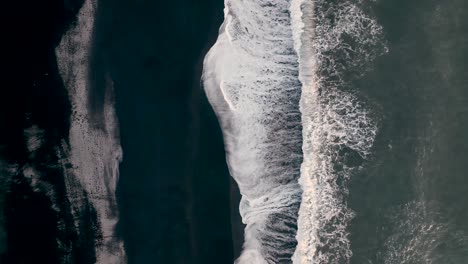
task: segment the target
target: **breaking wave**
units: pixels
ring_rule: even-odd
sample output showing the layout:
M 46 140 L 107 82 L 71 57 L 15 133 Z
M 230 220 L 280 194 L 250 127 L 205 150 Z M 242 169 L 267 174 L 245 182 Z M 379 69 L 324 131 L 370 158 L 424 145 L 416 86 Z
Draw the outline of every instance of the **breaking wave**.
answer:
M 369 157 L 378 128 L 377 121 L 356 93 L 347 87 L 349 83 L 365 71 L 368 64 L 378 54 L 385 51 L 381 27 L 360 8 L 361 2 L 345 1 L 314 1 L 292 0 L 291 11 L 295 41 L 295 46 L 299 60 L 299 78 L 303 86 L 300 107 L 302 115 L 304 160 L 301 169 L 301 177 L 299 181 L 303 191 L 302 201 L 299 213 L 297 238 L 298 244 L 294 257 L 294 263 L 349 263 L 352 255 L 347 227 L 355 213 L 347 206 L 348 182 L 353 173 L 360 168 Z
M 360 8 L 362 1 L 309 1 L 299 0 L 285 1 L 261 0 L 253 1 L 225 0 L 225 17 L 216 43 L 205 57 L 203 78 L 205 91 L 221 123 L 230 173 L 239 185 L 241 196 L 240 212 L 246 227 L 243 253 L 235 263 L 348 263 L 351 256 L 350 245 L 346 229 L 353 215 L 346 202 L 348 192 L 347 183 L 354 171 L 358 170 L 370 156 L 373 142 L 377 133 L 377 122 L 358 95 L 346 88 L 351 76 L 359 77 L 375 56 L 385 51 L 380 26 Z
M 297 78 L 298 74 L 297 55 L 294 53 L 288 1 L 225 1 L 225 18 L 217 41 L 205 58 L 204 67 L 204 84 L 206 93 L 220 121 L 224 136 L 228 165 L 232 176 L 238 184 L 242 195 L 240 211 L 244 224 L 246 223 L 244 249 L 236 263 L 289 263 L 295 247 L 296 222 L 301 193 L 298 183 L 302 158 L 301 147 L 301 121 L 299 107 L 301 87 Z

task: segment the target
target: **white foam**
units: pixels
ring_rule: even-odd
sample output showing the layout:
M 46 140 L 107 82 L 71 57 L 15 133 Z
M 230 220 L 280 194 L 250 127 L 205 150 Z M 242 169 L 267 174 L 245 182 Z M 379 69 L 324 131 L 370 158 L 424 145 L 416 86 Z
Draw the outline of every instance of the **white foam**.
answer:
M 204 85 L 206 93 L 220 121 L 223 131 L 228 164 L 232 176 L 238 184 L 242 195 L 240 210 L 243 221 L 246 225 L 244 249 L 236 263 L 245 264 L 289 262 L 295 246 L 295 225 L 300 197 L 300 190 L 297 181 L 301 159 L 301 126 L 298 105 L 300 94 L 300 85 L 297 79 L 297 59 L 294 53 L 288 8 L 289 1 L 250 1 L 226 0 L 225 5 L 225 21 L 221 27 L 219 38 L 204 60 Z
M 30 188 L 35 192 L 44 194 L 49 200 L 51 204 L 51 208 L 57 212 L 61 209 L 57 200 L 56 193 L 54 186 L 46 181 L 42 179 L 43 176 L 34 163 L 35 162 L 31 162 L 36 156 L 39 149 L 43 146 L 44 142 L 44 135 L 45 131 L 41 129 L 36 125 L 32 125 L 24 130 L 23 134 L 25 142 L 26 147 L 29 153 L 29 157 L 30 161 L 21 167 L 21 170 L 24 177 L 29 180 Z
M 296 241 L 290 240 L 296 231 L 295 225 L 298 220 L 297 243 L 293 259 L 294 263 L 348 263 L 352 254 L 346 227 L 354 214 L 347 206 L 347 182 L 351 176 L 369 156 L 377 131 L 377 124 L 358 96 L 345 89 L 347 82 L 343 73 L 351 69 L 363 74 L 368 63 L 381 51 L 381 28 L 352 1 L 340 1 L 334 4 L 324 0 L 310 1 L 225 0 L 225 18 L 217 41 L 205 58 L 204 67 L 204 79 L 205 91 L 220 121 L 223 130 L 228 163 L 231 174 L 239 185 L 242 196 L 240 212 L 246 225 L 244 251 L 236 263 L 288 263 Z M 297 213 L 300 195 L 302 200 L 297 220 Z M 273 218 L 280 219 L 278 225 Z
M 86 0 L 79 13 L 77 24 L 66 33 L 56 51 L 60 73 L 69 92 L 72 108 L 72 113 L 69 143 L 71 147 L 67 153 L 58 153 L 63 159 L 69 156 L 73 169 L 66 169 L 67 173 L 65 178 L 67 193 L 76 220 L 82 212 L 84 196 L 79 186 L 83 187 L 87 194 L 90 201 L 96 210 L 102 234 L 102 240 L 97 249 L 97 263 L 106 264 L 126 263 L 122 240 L 118 240 L 114 233 L 115 226 L 118 220 L 118 214 L 116 210 L 115 190 L 118 179 L 118 166 L 123 157 L 118 136 L 118 125 L 111 94 L 107 93 L 104 104 L 104 117 L 101 121 L 105 129 L 98 129 L 90 123 L 90 114 L 88 110 L 89 86 L 89 60 L 96 5 L 96 0 Z M 107 91 L 112 91 L 112 81 L 106 78 Z M 62 149 L 67 150 L 66 145 Z M 74 223 L 78 226 L 78 220 Z
M 44 141 L 43 137 L 44 133 L 43 129 L 37 128 L 39 127 L 35 125 L 28 128 L 24 130 L 24 135 L 26 139 L 26 146 L 31 155 L 34 155 L 36 150 L 37 150 L 43 145 Z
M 377 253 L 379 263 L 390 264 L 427 264 L 446 263 L 449 261 L 455 263 L 461 263 L 466 259 L 468 244 L 468 235 L 466 231 L 452 219 L 448 218 L 443 209 L 433 202 L 412 201 L 393 211 L 391 215 L 387 215 L 390 224 L 387 228 L 391 231 L 384 244 L 381 251 Z
M 377 132 L 377 125 L 358 97 L 343 89 L 347 84 L 342 75 L 350 66 L 357 68 L 362 67 L 373 58 L 374 48 L 381 40 L 381 28 L 350 1 L 343 1 L 332 3 L 322 0 L 313 1 L 293 0 L 291 6 L 292 25 L 296 51 L 299 59 L 299 79 L 303 85 L 300 106 L 303 129 L 303 162 L 301 168 L 301 177 L 299 181 L 303 192 L 302 200 L 299 212 L 297 237 L 298 243 L 292 262 L 299 264 L 318 263 L 349 263 L 352 255 L 347 227 L 354 214 L 347 206 L 347 183 L 355 170 L 359 168 L 362 161 L 368 157 Z M 355 41 L 352 46 L 344 41 L 343 34 Z M 336 61 L 346 58 L 344 63 Z M 328 19 L 331 15 L 335 20 Z

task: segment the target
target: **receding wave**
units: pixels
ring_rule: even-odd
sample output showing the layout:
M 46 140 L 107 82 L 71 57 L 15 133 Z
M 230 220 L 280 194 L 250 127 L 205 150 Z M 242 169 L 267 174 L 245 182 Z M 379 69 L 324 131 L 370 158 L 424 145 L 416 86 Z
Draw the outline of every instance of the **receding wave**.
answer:
M 205 58 L 204 67 L 204 88 L 222 126 L 229 169 L 239 186 L 242 196 L 240 211 L 243 221 L 246 225 L 244 249 L 236 263 L 349 263 L 351 253 L 347 227 L 354 214 L 347 206 L 347 183 L 353 172 L 359 169 L 369 157 L 378 127 L 377 122 L 358 95 L 346 88 L 350 76 L 359 76 L 375 56 L 384 51 L 380 26 L 359 8 L 363 1 L 306 1 L 302 0 L 282 1 L 263 0 L 253 1 L 225 0 L 225 18 L 217 41 Z
M 72 105 L 72 113 L 69 143 L 70 147 L 63 146 L 66 152 L 61 154 L 65 163 L 72 164 L 71 168 L 65 166 L 67 195 L 71 205 L 73 215 L 76 220 L 85 213 L 86 207 L 84 195 L 88 197 L 91 203 L 95 207 L 100 229 L 96 231 L 102 238 L 96 249 L 97 257 L 96 263 L 105 264 L 125 263 L 125 257 L 122 241 L 117 239 L 114 231 L 118 218 L 116 207 L 115 193 L 118 176 L 118 167 L 122 157 L 122 152 L 118 136 L 118 123 L 114 108 L 112 93 L 107 93 L 103 108 L 103 120 L 92 120 L 88 104 L 89 92 L 89 60 L 96 7 L 97 3 L 93 0 L 87 0 L 81 8 L 76 25 L 66 33 L 56 51 L 59 69 L 65 85 L 69 92 Z M 112 81 L 107 77 L 107 90 L 112 92 Z M 101 122 L 99 127 L 91 123 L 95 121 Z M 75 226 L 77 231 L 83 228 Z M 75 225 L 79 225 L 79 221 L 75 221 Z

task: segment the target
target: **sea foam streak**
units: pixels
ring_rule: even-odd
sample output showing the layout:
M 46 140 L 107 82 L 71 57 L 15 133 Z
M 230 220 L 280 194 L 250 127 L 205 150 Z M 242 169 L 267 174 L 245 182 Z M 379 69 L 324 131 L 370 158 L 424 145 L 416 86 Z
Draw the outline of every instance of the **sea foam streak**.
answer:
M 77 186 L 82 186 L 96 210 L 99 223 L 101 230 L 95 230 L 102 236 L 102 240 L 97 246 L 97 264 L 108 264 L 125 263 L 125 256 L 122 242 L 115 237 L 114 230 L 118 217 L 116 206 L 115 193 L 118 176 L 118 166 L 123 156 L 118 137 L 118 125 L 111 95 L 107 91 L 103 109 L 104 118 L 97 121 L 102 122 L 102 127 L 96 128 L 90 121 L 90 113 L 88 108 L 89 88 L 89 60 L 96 5 L 95 0 L 86 0 L 81 8 L 76 26 L 69 30 L 63 38 L 56 51 L 60 73 L 69 92 L 73 112 L 71 120 L 70 137 L 70 151 L 63 155 L 66 160 L 69 155 L 73 168 L 66 170 L 66 188 L 75 219 L 79 218 L 85 205 L 83 203 L 83 194 Z M 111 81 L 107 80 L 107 90 L 112 91 Z M 75 225 L 79 225 L 79 221 L 75 221 Z M 81 229 L 76 226 L 77 232 Z
M 302 158 L 301 149 L 301 128 L 299 106 L 300 84 L 297 78 L 298 72 L 297 58 L 293 48 L 292 33 L 288 11 L 289 1 L 252 1 L 226 0 L 225 5 L 225 20 L 220 30 L 220 34 L 216 43 L 207 55 L 204 62 L 204 85 L 206 93 L 220 121 L 224 136 L 228 165 L 232 176 L 238 184 L 242 195 L 240 210 L 243 221 L 246 225 L 244 249 L 236 263 L 290 263 L 295 245 L 296 222 L 301 193 L 298 180 Z

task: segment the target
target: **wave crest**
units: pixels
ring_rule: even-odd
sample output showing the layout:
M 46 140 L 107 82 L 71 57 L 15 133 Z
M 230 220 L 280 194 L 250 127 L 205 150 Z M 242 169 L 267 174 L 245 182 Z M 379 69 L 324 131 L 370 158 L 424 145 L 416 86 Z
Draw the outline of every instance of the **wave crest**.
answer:
M 293 259 L 293 263 L 349 263 L 352 255 L 347 228 L 355 213 L 347 206 L 348 182 L 353 173 L 360 168 L 369 156 L 378 128 L 377 122 L 359 98 L 346 87 L 352 79 L 361 76 L 371 60 L 385 51 L 381 27 L 361 9 L 360 4 L 352 1 L 328 1 L 320 0 L 312 2 L 300 0 L 293 0 L 291 7 L 292 21 L 296 22 L 293 28 L 299 62 L 299 78 L 303 86 L 300 107 L 302 115 L 304 160 L 301 169 L 301 177 L 299 181 L 303 191 L 302 201 L 299 213 L 297 238 L 298 244 Z

